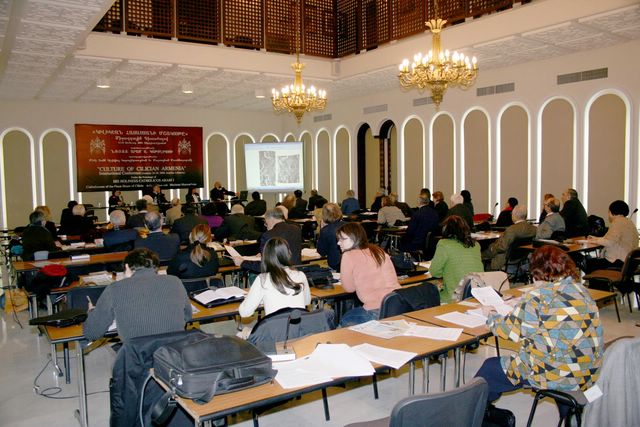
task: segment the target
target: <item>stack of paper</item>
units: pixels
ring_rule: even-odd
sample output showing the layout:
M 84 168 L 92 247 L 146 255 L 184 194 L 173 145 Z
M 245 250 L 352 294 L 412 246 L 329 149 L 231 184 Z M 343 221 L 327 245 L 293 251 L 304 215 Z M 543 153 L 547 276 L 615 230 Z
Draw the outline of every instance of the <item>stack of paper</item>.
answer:
M 507 305 L 493 288 L 488 286 L 486 287 L 480 287 L 471 289 L 471 292 L 474 298 L 480 302 L 483 306 L 487 306 L 495 308 L 498 313 L 504 316 L 510 313 L 513 309 L 511 306 Z
M 373 320 L 365 323 L 352 326 L 348 328 L 354 331 L 384 339 L 390 339 L 398 336 L 402 336 L 406 331 L 408 331 L 411 325 L 407 322 L 403 320 L 395 321 L 379 321 Z
M 246 291 L 234 286 L 215 289 L 217 290 L 210 289 L 200 293 L 194 296 L 197 301 L 204 305 L 216 300 L 221 300 L 233 298 L 243 297 L 246 295 Z
M 260 261 L 261 259 L 260 255 L 250 256 L 242 256 L 236 249 L 229 245 L 225 245 L 224 247 L 228 254 L 232 257 L 240 257 L 245 261 Z
M 373 345 L 366 343 L 365 343 L 352 347 L 353 350 L 371 362 L 398 369 L 417 356 L 417 353 L 402 351 Z
M 104 271 L 102 272 L 96 273 L 81 277 L 83 283 L 90 284 L 94 284 L 100 286 L 111 284 L 113 281 L 113 277 L 111 273 Z

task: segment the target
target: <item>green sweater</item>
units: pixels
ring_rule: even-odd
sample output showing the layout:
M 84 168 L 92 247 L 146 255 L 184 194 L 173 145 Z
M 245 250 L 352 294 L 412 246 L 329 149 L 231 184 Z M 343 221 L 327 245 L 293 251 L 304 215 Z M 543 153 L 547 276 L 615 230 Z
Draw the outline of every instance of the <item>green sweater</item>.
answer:
M 483 272 L 484 270 L 481 258 L 480 246 L 478 242 L 472 247 L 466 248 L 455 239 L 441 239 L 438 243 L 436 249 L 435 254 L 431 262 L 430 272 L 433 277 L 443 277 L 443 288 L 441 291 L 441 303 L 447 303 L 451 301 L 451 296 L 457 285 L 462 278 L 469 273 L 474 272 Z

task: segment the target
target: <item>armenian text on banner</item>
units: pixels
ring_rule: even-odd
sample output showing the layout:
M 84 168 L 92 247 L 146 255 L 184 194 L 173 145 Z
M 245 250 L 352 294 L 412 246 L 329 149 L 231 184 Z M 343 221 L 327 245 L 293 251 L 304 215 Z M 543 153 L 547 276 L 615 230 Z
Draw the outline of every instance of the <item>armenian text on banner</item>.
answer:
M 139 190 L 157 184 L 164 188 L 183 188 L 191 186 L 199 187 L 203 186 L 202 127 L 181 127 L 118 125 L 75 124 L 76 148 L 77 182 L 78 191 L 82 192 L 118 190 Z

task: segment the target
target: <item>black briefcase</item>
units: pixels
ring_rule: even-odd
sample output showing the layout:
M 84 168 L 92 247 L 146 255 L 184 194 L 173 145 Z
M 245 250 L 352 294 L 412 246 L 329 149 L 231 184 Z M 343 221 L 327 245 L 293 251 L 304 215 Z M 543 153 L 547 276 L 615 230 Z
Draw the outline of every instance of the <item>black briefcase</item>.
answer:
M 208 403 L 215 395 L 226 393 L 260 385 L 272 381 L 277 371 L 273 370 L 271 359 L 251 344 L 235 336 L 224 336 L 197 334 L 158 348 L 153 354 L 155 375 L 171 388 L 173 392 L 179 396 L 191 399 L 198 403 Z

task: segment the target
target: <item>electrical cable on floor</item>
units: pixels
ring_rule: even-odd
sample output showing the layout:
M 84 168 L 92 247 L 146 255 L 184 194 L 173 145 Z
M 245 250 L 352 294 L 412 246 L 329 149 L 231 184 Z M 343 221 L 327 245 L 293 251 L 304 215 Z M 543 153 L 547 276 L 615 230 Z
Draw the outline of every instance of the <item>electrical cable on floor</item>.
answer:
M 39 385 L 37 383 L 38 379 L 52 362 L 50 357 L 40 372 L 38 373 L 33 382 L 33 389 L 36 395 L 51 399 L 65 400 L 66 399 L 74 399 L 78 398 L 78 395 L 66 396 L 55 396 L 62 392 L 62 388 L 57 386 L 49 387 L 41 390 Z M 109 390 L 87 393 L 87 396 L 104 393 L 109 393 Z
M 8 290 L 8 292 L 5 292 L 5 297 L 6 299 L 8 295 L 8 300 L 11 305 L 12 309 L 12 317 L 15 323 L 17 323 L 21 329 L 25 329 L 24 328 L 22 324 L 17 315 L 16 308 L 15 310 L 15 305 L 13 302 L 13 295 L 11 291 L 13 287 L 11 286 L 3 287 L 3 289 Z

